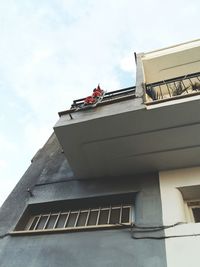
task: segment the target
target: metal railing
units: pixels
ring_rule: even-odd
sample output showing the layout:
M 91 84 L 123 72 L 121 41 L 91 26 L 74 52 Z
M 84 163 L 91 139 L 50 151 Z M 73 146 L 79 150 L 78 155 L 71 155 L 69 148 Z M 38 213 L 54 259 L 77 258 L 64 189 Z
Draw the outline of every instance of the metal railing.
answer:
M 106 92 L 103 98 L 103 99 L 96 105 L 101 106 L 114 103 L 119 102 L 130 99 L 135 98 L 135 93 L 136 87 L 134 86 L 132 87 L 130 87 L 117 90 L 108 92 Z M 81 98 L 81 99 L 74 100 L 72 104 L 70 109 L 64 111 L 58 112 L 59 116 L 66 115 L 64 114 L 69 114 L 72 119 L 71 114 L 74 112 L 86 109 L 93 107 L 92 105 L 88 105 L 88 106 L 84 104 L 85 98 Z
M 146 103 L 150 103 L 162 101 L 190 96 L 198 94 L 200 94 L 200 72 L 196 72 L 198 73 L 194 73 L 183 76 L 178 77 L 153 83 L 147 84 L 145 85 L 146 95 Z
M 135 95 L 135 87 L 127 87 L 129 88 L 125 88 L 109 92 L 106 92 L 104 97 L 101 103 L 104 103 L 108 101 L 117 100 L 115 99 L 122 100 L 124 98 Z M 72 106 L 71 104 L 71 109 L 77 108 L 81 108 L 83 106 L 85 98 L 81 98 L 81 99 L 74 100 Z

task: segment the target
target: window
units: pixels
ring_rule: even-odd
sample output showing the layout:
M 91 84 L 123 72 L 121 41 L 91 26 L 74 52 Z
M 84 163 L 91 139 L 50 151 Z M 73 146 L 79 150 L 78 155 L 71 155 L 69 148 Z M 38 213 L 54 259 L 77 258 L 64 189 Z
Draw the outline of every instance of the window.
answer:
M 134 198 L 133 194 L 125 194 L 121 195 L 115 195 L 103 197 L 93 198 L 74 200 L 70 200 L 47 203 L 35 204 L 29 205 L 19 221 L 12 234 L 27 233 L 55 232 L 58 231 L 72 231 L 94 229 L 116 228 L 130 226 L 133 221 L 133 208 Z
M 197 223 L 200 222 L 200 201 L 190 201 L 192 202 L 188 202 L 188 207 L 190 211 L 190 213 L 192 220 L 193 221 Z
M 64 212 L 44 214 L 39 214 L 32 217 L 27 225 L 25 230 L 28 231 L 53 230 L 58 229 L 64 229 L 68 230 L 88 228 L 93 228 L 106 227 L 113 226 L 130 225 L 131 221 L 131 205 L 122 205 L 120 206 L 100 207 L 91 209 L 71 210 Z

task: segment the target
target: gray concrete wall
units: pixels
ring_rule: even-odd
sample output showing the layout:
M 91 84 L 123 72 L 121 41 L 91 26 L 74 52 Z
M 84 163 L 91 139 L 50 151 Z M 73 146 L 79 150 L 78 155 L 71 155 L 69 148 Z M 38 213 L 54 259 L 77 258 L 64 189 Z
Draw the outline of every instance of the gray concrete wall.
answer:
M 99 266 L 108 266 L 161 267 L 166 267 L 165 245 L 163 240 L 142 239 L 138 240 L 132 238 L 130 229 L 119 229 L 76 232 L 55 234 L 51 234 L 19 236 L 12 236 L 8 235 L 3 238 L 3 235 L 13 230 L 24 210 L 30 204 L 64 200 L 80 199 L 85 198 L 105 195 L 119 194 L 129 192 L 136 192 L 135 211 L 136 224 L 153 226 L 154 225 L 162 225 L 162 214 L 158 176 L 155 174 L 151 174 L 135 177 L 117 177 L 110 179 L 106 177 L 88 180 L 79 180 L 75 178 L 60 148 L 54 135 L 53 135 L 42 149 L 38 152 L 29 168 L 0 210 L 0 246 L 0 267 L 20 267 L 24 266 L 31 267 L 53 267 L 57 266 L 61 267 L 84 266 L 90 267 Z M 27 191 L 27 187 L 31 188 L 33 192 L 32 198 Z M 159 235 L 163 235 L 162 230 Z M 145 234 L 140 234 L 141 238 Z

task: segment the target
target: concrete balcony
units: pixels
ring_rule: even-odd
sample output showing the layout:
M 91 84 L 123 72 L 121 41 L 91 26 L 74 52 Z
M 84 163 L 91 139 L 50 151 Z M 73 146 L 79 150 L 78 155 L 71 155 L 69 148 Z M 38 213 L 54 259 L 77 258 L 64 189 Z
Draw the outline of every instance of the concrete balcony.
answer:
M 142 78 L 140 81 L 140 85 L 142 83 L 144 88 L 146 92 L 145 97 L 145 104 L 155 104 L 161 102 L 193 96 L 199 95 L 200 91 L 200 40 L 195 40 L 189 42 L 165 48 L 150 52 L 139 54 L 138 57 L 141 64 L 141 68 L 137 70 Z
M 169 101 L 167 105 L 162 103 L 148 106 L 143 104 L 143 99 L 135 96 L 134 91 L 131 93 L 124 91 L 119 97 L 116 90 L 112 99 L 112 92 L 105 97 L 105 102 L 103 102 L 95 108 L 81 109 L 76 109 L 73 103 L 72 109 L 65 111 L 59 113 L 60 117 L 54 128 L 57 137 L 76 177 L 83 178 L 93 178 L 100 177 L 134 175 L 141 173 L 155 172 L 161 170 L 165 170 L 195 166 L 200 166 L 200 99 L 191 97 L 186 99 L 182 99 Z

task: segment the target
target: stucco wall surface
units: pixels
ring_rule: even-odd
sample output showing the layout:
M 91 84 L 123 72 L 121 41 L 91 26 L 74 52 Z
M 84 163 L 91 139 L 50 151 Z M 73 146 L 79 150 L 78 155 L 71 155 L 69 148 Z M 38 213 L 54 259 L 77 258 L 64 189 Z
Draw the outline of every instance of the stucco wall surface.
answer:
M 87 231 L 55 234 L 27 235 L 21 236 L 2 236 L 13 230 L 23 212 L 29 204 L 36 204 L 55 201 L 64 200 L 69 200 L 86 198 L 133 192 L 135 196 L 133 203 L 135 207 L 135 223 L 139 225 L 146 225 L 150 226 L 162 224 L 162 213 L 160 196 L 159 181 L 158 175 L 154 174 L 150 174 L 141 176 L 125 177 L 103 177 L 102 179 L 80 180 L 73 176 L 69 167 L 62 153 L 55 136 L 53 135 L 42 149 L 36 154 L 31 165 L 17 185 L 0 210 L 0 267 L 20 267 L 24 266 L 29 267 L 53 267 L 57 266 L 62 267 L 70 267 L 87 266 L 85 267 L 105 266 L 166 267 L 165 246 L 164 240 L 141 239 L 137 240 L 132 238 L 130 228 L 124 229 Z M 31 188 L 33 195 L 32 197 L 27 191 L 27 187 Z M 158 234 L 163 235 L 163 230 Z M 140 238 L 144 235 L 140 233 Z
M 176 170 L 172 171 L 160 172 L 160 185 L 161 195 L 163 214 L 163 221 L 164 225 L 168 225 L 175 224 L 180 222 L 182 224 L 170 228 L 165 230 L 165 235 L 170 238 L 165 239 L 166 246 L 167 266 L 170 267 L 178 267 L 176 266 L 186 267 L 190 266 L 194 267 L 199 266 L 199 259 L 200 237 L 200 223 L 196 223 L 192 222 L 188 219 L 187 213 L 186 204 L 188 200 L 195 200 L 200 199 L 200 167 L 195 167 L 197 168 L 192 168 Z

